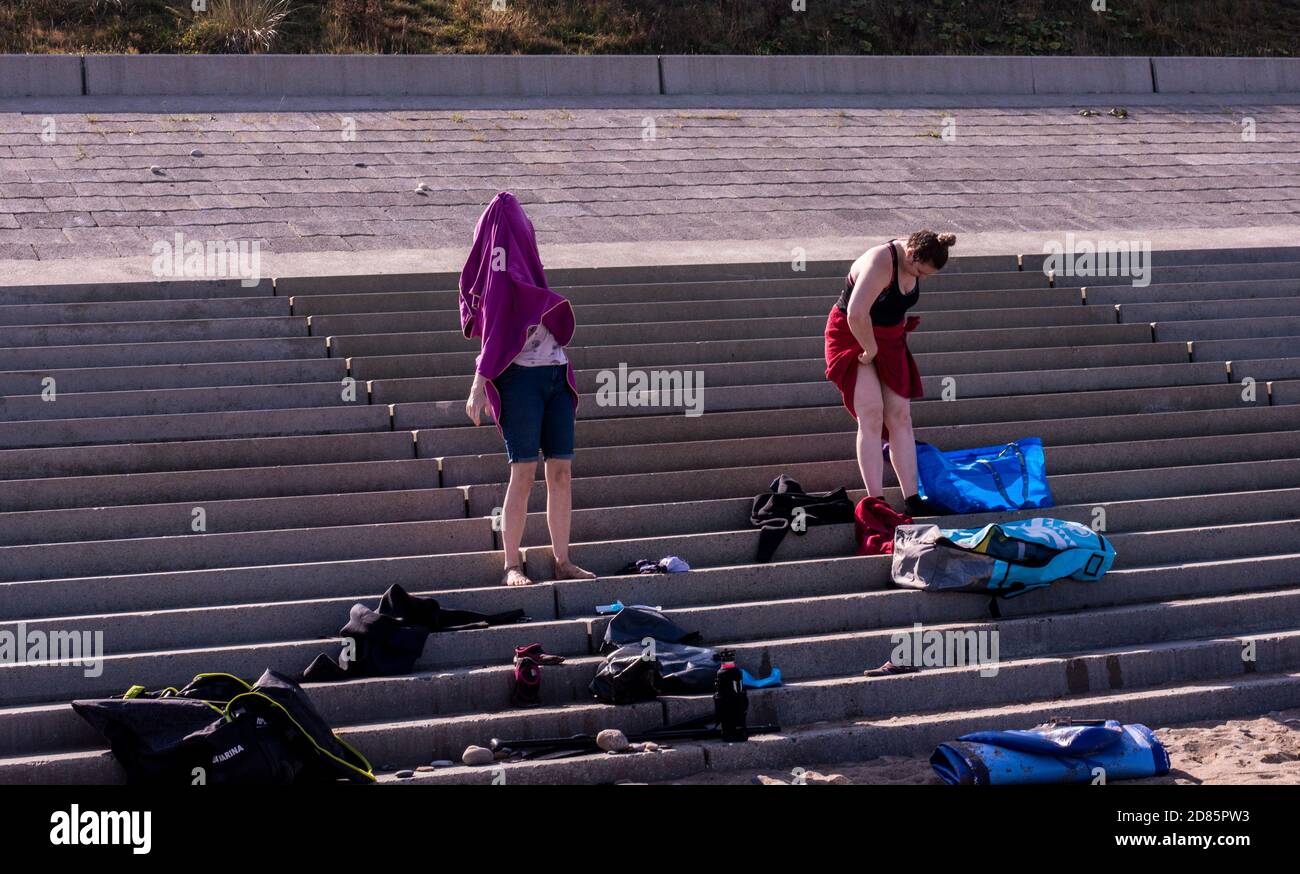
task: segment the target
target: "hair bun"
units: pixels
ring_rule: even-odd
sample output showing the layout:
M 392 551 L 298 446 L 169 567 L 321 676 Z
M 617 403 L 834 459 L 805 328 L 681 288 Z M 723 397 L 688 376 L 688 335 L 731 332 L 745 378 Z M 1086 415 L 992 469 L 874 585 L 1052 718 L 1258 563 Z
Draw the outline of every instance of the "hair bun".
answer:
M 939 244 L 945 247 L 950 247 L 956 244 L 956 235 L 952 233 L 937 234 L 937 240 Z

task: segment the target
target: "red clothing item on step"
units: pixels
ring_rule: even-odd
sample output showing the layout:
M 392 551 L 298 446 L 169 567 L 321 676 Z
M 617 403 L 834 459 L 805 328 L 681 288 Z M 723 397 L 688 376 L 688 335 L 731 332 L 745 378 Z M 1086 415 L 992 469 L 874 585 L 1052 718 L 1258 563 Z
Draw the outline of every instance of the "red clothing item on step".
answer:
M 906 334 L 916 328 L 920 321 L 918 316 L 908 316 L 905 321 L 889 327 L 872 326 L 878 349 L 874 361 L 880 381 L 903 398 L 914 399 L 924 396 L 920 374 L 906 341 Z M 864 351 L 849 328 L 847 314 L 837 306 L 831 309 L 824 335 L 825 341 L 826 377 L 840 389 L 845 408 L 857 419 L 853 401 L 858 371 L 858 356 Z
M 913 523 L 912 517 L 898 513 L 881 497 L 865 497 L 855 507 L 855 533 L 858 546 L 858 555 L 875 555 L 892 554 L 895 529 L 900 525 L 909 525 Z

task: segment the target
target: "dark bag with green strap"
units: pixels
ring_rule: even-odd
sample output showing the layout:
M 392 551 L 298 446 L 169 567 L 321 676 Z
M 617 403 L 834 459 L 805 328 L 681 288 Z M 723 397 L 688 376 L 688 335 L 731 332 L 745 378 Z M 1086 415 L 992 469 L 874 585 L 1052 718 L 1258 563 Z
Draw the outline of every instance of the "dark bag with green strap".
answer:
M 300 687 L 284 676 L 268 669 L 253 686 L 232 675 L 220 673 L 200 674 L 185 687 L 149 692 L 135 686 L 120 698 L 75 701 L 72 708 L 105 737 L 131 783 L 157 785 L 281 784 L 330 782 L 344 779 L 356 782 L 374 782 L 371 766 L 362 755 L 335 735 Z

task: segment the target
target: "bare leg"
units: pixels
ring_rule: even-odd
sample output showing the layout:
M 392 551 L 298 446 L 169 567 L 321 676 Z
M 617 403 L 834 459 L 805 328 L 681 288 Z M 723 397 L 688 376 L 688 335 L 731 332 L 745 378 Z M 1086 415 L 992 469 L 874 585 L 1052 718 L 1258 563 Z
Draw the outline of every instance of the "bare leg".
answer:
M 883 476 L 882 431 L 884 420 L 884 406 L 880 384 L 874 364 L 859 364 L 854 396 L 854 406 L 858 419 L 856 448 L 857 458 L 865 487 L 869 496 L 883 496 Z
M 537 461 L 510 464 L 510 477 L 503 506 L 502 525 L 503 553 L 506 585 L 527 585 L 533 582 L 522 572 L 522 558 L 520 549 L 527 517 L 528 500 L 536 473 Z
M 918 492 L 918 481 L 916 451 L 911 414 L 910 402 L 882 383 L 880 387 L 884 405 L 884 421 L 889 433 L 889 449 L 891 461 L 904 497 L 915 496 Z
M 573 564 L 569 557 L 569 546 L 571 526 L 572 486 L 572 461 L 568 459 L 546 459 L 545 464 L 545 475 L 547 486 L 547 519 L 555 562 L 557 579 L 594 579 L 596 575 Z

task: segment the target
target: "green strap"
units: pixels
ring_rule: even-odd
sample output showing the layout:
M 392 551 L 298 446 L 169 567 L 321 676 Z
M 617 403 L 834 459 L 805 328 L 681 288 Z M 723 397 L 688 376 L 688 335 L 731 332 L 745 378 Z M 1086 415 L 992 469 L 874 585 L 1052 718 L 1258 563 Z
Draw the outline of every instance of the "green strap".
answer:
M 310 741 L 317 751 L 326 757 L 373 782 L 378 782 L 373 773 L 373 768 L 366 757 L 336 734 L 332 733 L 336 741 L 358 758 L 365 766 L 364 770 L 334 754 L 321 746 L 281 704 L 263 693 L 250 691 L 237 696 L 228 703 L 224 714 L 227 721 L 231 721 L 230 710 L 238 700 L 247 697 L 254 697 L 264 700 L 281 711 L 300 732 Z

